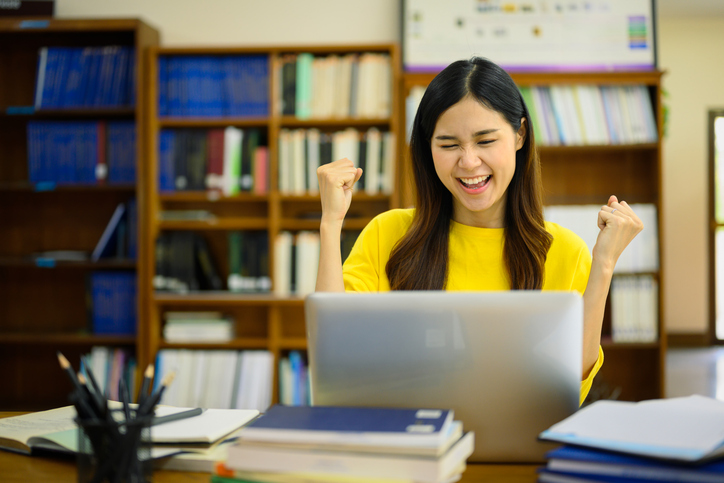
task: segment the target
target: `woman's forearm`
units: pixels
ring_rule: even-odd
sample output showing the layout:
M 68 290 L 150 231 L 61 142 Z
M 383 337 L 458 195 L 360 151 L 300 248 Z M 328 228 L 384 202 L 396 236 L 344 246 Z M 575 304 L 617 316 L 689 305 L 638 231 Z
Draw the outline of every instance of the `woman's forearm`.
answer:
M 342 267 L 340 239 L 342 224 L 342 220 L 328 221 L 323 220 L 320 226 L 320 253 L 316 286 L 315 290 L 318 292 L 345 292 L 342 272 Z
M 583 350 L 582 368 L 583 372 L 582 377 L 586 378 L 598 359 L 602 327 L 607 297 L 611 283 L 613 271 L 613 265 L 600 262 L 594 257 L 591 267 L 588 283 L 583 297 L 584 305 Z

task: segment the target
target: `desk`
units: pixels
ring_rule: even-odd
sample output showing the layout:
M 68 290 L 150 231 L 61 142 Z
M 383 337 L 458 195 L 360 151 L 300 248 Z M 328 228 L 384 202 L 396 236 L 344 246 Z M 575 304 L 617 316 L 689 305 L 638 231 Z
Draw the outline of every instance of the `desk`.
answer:
M 32 483 L 39 482 L 76 483 L 77 475 L 74 460 L 65 458 L 31 457 L 0 450 L 0 480 L 4 483 Z M 460 483 L 534 483 L 536 479 L 536 465 L 469 464 Z M 167 471 L 155 471 L 153 478 L 154 483 L 208 483 L 210 479 L 209 473 L 198 473 Z M 18 415 L 23 413 L 6 413 L 0 412 L 0 418 Z

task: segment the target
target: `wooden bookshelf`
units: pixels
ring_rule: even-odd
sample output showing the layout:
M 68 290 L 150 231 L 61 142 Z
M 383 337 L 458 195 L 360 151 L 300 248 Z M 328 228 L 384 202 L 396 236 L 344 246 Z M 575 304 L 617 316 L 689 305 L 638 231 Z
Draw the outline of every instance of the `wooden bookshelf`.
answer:
M 34 120 L 66 121 L 73 120 L 135 120 L 139 135 L 135 149 L 138 166 L 142 167 L 144 120 L 141 107 L 146 100 L 143 88 L 144 67 L 141 61 L 143 49 L 159 43 L 159 32 L 138 19 L 92 20 L 61 20 L 49 19 L 27 25 L 22 18 L 0 19 L 0 119 L 0 215 L 4 220 L 3 234 L 0 238 L 0 370 L 5 376 L 0 402 L 0 409 L 45 409 L 67 404 L 71 386 L 58 367 L 55 351 L 62 350 L 76 368 L 80 357 L 96 345 L 130 348 L 135 351 L 136 337 L 97 336 L 88 333 L 87 278 L 96 269 L 136 271 L 136 260 L 102 261 L 98 263 L 61 261 L 54 264 L 40 264 L 32 257 L 33 253 L 60 250 L 92 251 L 118 204 L 136 195 L 139 207 L 144 203 L 144 191 L 133 184 L 117 185 L 60 185 L 41 192 L 29 179 L 27 125 Z M 109 45 L 130 46 L 136 48 L 136 106 L 115 108 L 33 109 L 40 47 L 97 47 Z M 144 182 L 139 175 L 137 183 L 140 187 Z
M 148 137 L 145 154 L 148 163 L 143 177 L 150 181 L 145 186 L 145 224 L 142 258 L 139 262 L 140 290 L 144 295 L 141 322 L 140 365 L 153 362 L 159 349 L 268 349 L 274 356 L 275 368 L 289 350 L 306 350 L 303 299 L 297 296 L 281 297 L 269 293 L 243 294 L 226 291 L 179 294 L 154 291 L 152 283 L 156 268 L 155 246 L 158 235 L 171 230 L 195 231 L 206 239 L 222 279 L 226 281 L 229 271 L 226 235 L 231 230 L 260 230 L 266 232 L 269 242 L 269 273 L 274 274 L 273 241 L 281 231 L 318 230 L 321 208 L 319 195 L 293 195 L 279 190 L 279 136 L 282 129 L 315 129 L 330 133 L 352 127 L 362 131 L 372 128 L 392 132 L 399 143 L 397 86 L 400 78 L 398 48 L 394 45 L 302 46 L 301 45 L 245 48 L 169 48 L 153 47 L 148 51 L 145 89 L 153 101 L 149 103 L 146 122 Z M 383 118 L 321 118 L 304 119 L 282 114 L 278 72 L 284 55 L 310 53 L 316 56 L 374 53 L 389 55 L 392 69 L 390 115 Z M 269 157 L 269 192 L 261 195 L 244 192 L 229 196 L 209 191 L 159 192 L 159 133 L 166 129 L 202 129 L 229 127 L 261 129 L 267 142 Z M 240 56 L 264 55 L 268 62 L 269 116 L 235 117 L 161 116 L 158 108 L 160 59 L 189 56 Z M 235 319 L 236 339 L 224 344 L 177 344 L 164 341 L 162 335 L 164 313 L 171 311 L 210 311 L 221 311 Z M 345 229 L 360 230 L 376 214 L 399 205 L 399 189 L 390 195 L 357 193 Z M 162 221 L 162 212 L 168 210 L 195 210 L 206 210 L 214 215 L 213 221 Z M 278 375 L 275 369 L 273 402 L 278 400 Z
M 510 74 L 519 86 L 542 86 L 583 84 L 602 86 L 646 85 L 653 106 L 659 141 L 634 144 L 558 146 L 540 146 L 540 137 L 536 132 L 541 160 L 545 205 L 560 205 L 605 204 L 612 193 L 629 203 L 650 203 L 656 205 L 658 218 L 659 270 L 655 273 L 641 273 L 635 275 L 652 275 L 658 283 L 658 298 L 657 341 L 650 343 L 613 343 L 611 335 L 611 307 L 609 298 L 604 319 L 602 343 L 605 354 L 605 362 L 594 382 L 594 386 L 589 397 L 615 397 L 626 400 L 640 400 L 665 397 L 665 363 L 666 341 L 661 295 L 663 291 L 664 277 L 661 254 L 662 250 L 662 191 L 661 174 L 663 119 L 661 99 L 661 78 L 663 73 L 659 71 L 644 72 L 516 73 Z M 400 105 L 400 132 L 404 132 L 407 121 L 404 116 L 405 99 L 415 86 L 428 86 L 435 74 L 403 73 L 401 82 Z M 401 171 L 402 205 L 412 205 L 414 197 L 411 169 L 405 143 L 400 141 L 399 158 L 405 160 Z

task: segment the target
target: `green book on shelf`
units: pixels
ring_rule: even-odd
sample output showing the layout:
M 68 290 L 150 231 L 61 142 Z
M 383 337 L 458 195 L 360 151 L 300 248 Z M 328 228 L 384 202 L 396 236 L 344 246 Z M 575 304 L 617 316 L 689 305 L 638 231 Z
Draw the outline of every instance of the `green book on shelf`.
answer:
M 313 88 L 312 81 L 312 66 L 314 58 L 311 53 L 300 53 L 297 58 L 296 100 L 296 116 L 300 119 L 307 119 L 311 117 L 312 95 Z

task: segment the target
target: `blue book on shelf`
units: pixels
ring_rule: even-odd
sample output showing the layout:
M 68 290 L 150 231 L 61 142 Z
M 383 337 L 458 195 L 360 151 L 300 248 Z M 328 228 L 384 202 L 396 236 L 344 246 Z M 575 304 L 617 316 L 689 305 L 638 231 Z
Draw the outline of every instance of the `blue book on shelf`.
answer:
M 93 334 L 116 335 L 134 335 L 136 331 L 136 276 L 134 272 L 97 271 L 91 274 L 92 325 Z
M 707 482 L 724 481 L 724 461 L 717 461 L 696 465 L 681 463 L 674 463 L 653 458 L 640 457 L 605 451 L 566 445 L 546 453 L 548 470 L 559 473 L 616 478 L 634 478 L 644 481 L 670 481 Z
M 453 424 L 453 410 L 364 407 L 294 406 L 275 405 L 241 432 L 240 439 L 255 441 L 298 443 L 331 443 L 365 445 L 386 445 L 438 447 L 444 443 Z
M 175 191 L 175 153 L 176 133 L 172 130 L 164 129 L 159 134 L 159 191 L 164 192 Z
M 116 253 L 117 240 L 116 233 L 124 215 L 126 208 L 124 203 L 119 203 L 113 213 L 91 255 L 91 260 L 96 262 L 102 258 L 114 257 Z

